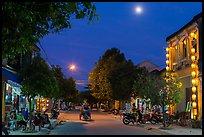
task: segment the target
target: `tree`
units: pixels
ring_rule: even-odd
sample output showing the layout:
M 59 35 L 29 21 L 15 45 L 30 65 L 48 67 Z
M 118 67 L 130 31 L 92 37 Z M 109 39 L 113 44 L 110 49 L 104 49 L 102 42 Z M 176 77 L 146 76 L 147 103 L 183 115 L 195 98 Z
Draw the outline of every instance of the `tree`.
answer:
M 95 65 L 92 71 L 89 75 L 90 87 L 91 93 L 94 97 L 103 102 L 116 99 L 120 100 L 124 100 L 130 97 L 131 90 L 133 82 L 133 77 L 132 75 L 134 66 L 133 63 L 129 60 L 128 62 L 125 58 L 124 54 L 119 52 L 121 51 L 116 48 L 112 48 L 107 50 L 103 56 L 99 58 L 99 60 Z
M 165 97 L 162 98 L 166 98 L 164 100 L 164 104 L 166 105 L 170 105 L 174 106 L 180 102 L 180 99 L 183 92 L 181 88 L 182 87 L 182 83 L 180 82 L 179 78 L 175 73 L 171 72 L 166 72 L 164 76 L 163 74 L 163 78 L 166 82 L 166 86 L 164 87 L 164 91 L 167 91 L 163 93 L 165 93 Z
M 27 66 L 20 71 L 20 75 L 22 78 L 22 83 L 21 81 L 22 89 L 21 87 L 22 93 L 22 94 L 28 98 L 30 113 L 31 111 L 31 99 L 35 99 L 33 98 L 38 95 L 46 97 L 48 97 L 52 96 L 55 92 L 59 92 L 59 88 L 58 87 L 57 82 L 49 67 L 46 63 L 40 56 L 40 54 L 38 54 L 32 61 L 30 65 Z M 30 128 L 31 126 L 31 117 L 30 119 Z
M 93 22 L 96 18 L 96 16 L 98 20 L 98 16 L 96 13 L 96 7 L 90 2 L 2 2 L 2 15 L 3 19 L 2 26 L 2 55 L 3 59 L 6 58 L 14 59 L 17 55 L 26 53 L 32 50 L 32 46 L 37 43 L 39 43 L 42 38 L 46 35 L 50 33 L 54 33 L 59 32 L 66 28 L 71 28 L 71 19 L 75 18 L 78 19 L 88 18 L 88 23 Z
M 57 80 L 57 82 L 60 90 L 59 94 L 57 91 L 53 97 L 55 99 L 54 104 L 55 106 L 56 100 L 60 99 L 60 98 L 65 100 L 67 101 L 71 101 L 76 100 L 74 99 L 78 96 L 79 92 L 76 88 L 76 84 L 74 79 L 71 77 L 67 79 L 62 72 L 62 68 L 60 66 L 56 65 L 52 65 L 52 71 L 54 75 Z
M 165 84 L 163 80 L 160 76 L 153 74 L 149 72 L 144 68 L 137 67 L 135 73 L 135 80 L 133 86 L 133 94 L 136 95 L 137 95 L 142 98 L 149 99 L 150 99 L 152 104 L 155 105 L 160 105 L 161 101 L 160 93 L 161 89 L 165 86 Z

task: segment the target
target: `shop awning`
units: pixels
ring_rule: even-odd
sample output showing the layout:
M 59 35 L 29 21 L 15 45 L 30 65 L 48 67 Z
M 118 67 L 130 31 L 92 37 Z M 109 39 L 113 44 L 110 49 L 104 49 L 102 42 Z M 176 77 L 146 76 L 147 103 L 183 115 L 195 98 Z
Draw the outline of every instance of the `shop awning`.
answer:
M 20 83 L 20 79 L 16 72 L 12 72 L 12 71 L 6 68 L 2 67 L 2 74 L 5 78 L 6 76 L 8 80 L 10 80 L 14 82 Z

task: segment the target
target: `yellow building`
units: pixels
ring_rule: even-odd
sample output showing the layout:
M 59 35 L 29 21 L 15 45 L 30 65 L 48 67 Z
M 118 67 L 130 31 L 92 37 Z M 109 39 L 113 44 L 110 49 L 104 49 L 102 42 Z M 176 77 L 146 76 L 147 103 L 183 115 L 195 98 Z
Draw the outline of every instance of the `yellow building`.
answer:
M 193 17 L 193 19 L 180 29 L 165 39 L 167 40 L 168 46 L 166 49 L 166 71 L 170 71 L 174 72 L 179 76 L 180 80 L 182 83 L 182 88 L 184 92 L 182 95 L 181 102 L 177 104 L 175 109 L 179 111 L 179 112 L 186 111 L 187 104 L 189 101 L 191 105 L 190 109 L 191 119 L 200 119 L 202 116 L 202 12 L 197 15 Z

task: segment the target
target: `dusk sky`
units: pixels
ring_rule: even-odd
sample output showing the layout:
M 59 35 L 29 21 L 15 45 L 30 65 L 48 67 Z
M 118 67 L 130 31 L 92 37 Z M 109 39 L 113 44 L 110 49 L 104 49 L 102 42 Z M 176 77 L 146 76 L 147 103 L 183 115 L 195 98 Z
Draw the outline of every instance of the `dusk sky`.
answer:
M 93 2 L 97 8 L 95 12 L 100 15 L 100 19 L 94 23 L 87 25 L 87 19 L 79 19 L 81 20 L 71 19 L 72 29 L 66 29 L 58 34 L 52 34 L 48 35 L 41 40 L 41 43 L 47 55 L 41 50 L 41 55 L 51 64 L 59 65 L 63 69 L 63 73 L 68 77 L 72 77 L 76 80 L 81 80 L 88 81 L 88 74 L 93 68 L 95 64 L 104 53 L 107 50 L 114 47 L 119 49 L 122 54 L 123 52 L 127 60 L 131 59 L 135 65 L 147 59 L 159 67 L 163 69 L 166 61 L 164 48 L 167 46 L 166 39 L 167 37 L 175 32 L 188 23 L 196 15 L 202 12 L 202 2 Z M 72 63 L 76 65 L 77 68 L 75 72 L 71 72 L 67 67 Z M 140 14 L 135 13 L 135 6 L 141 6 L 142 10 Z M 77 86 L 78 90 L 83 90 L 83 86 Z

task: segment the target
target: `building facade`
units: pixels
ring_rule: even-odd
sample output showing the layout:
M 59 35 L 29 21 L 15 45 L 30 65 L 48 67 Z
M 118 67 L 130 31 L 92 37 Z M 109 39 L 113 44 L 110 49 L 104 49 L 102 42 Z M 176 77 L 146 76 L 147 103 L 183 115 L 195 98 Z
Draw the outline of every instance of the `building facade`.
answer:
M 191 119 L 200 119 L 202 116 L 202 12 L 197 15 L 193 17 L 193 19 L 180 29 L 165 39 L 167 40 L 168 45 L 166 49 L 166 72 L 170 71 L 175 73 L 179 78 L 182 83 L 182 89 L 183 91 L 181 101 L 176 107 L 175 109 L 179 111 L 179 112 L 186 111 L 189 109 Z

